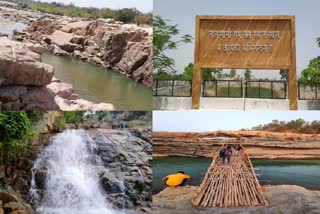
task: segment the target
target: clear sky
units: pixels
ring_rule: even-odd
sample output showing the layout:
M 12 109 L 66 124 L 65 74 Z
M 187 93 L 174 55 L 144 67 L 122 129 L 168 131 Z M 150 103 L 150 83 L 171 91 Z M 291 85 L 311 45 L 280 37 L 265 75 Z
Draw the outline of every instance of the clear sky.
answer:
M 153 111 L 153 131 L 192 132 L 199 132 L 221 130 L 238 130 L 244 128 L 251 128 L 254 126 L 265 124 L 270 122 L 273 120 L 288 121 L 301 118 L 307 121 L 320 120 L 320 111 L 247 111 L 243 112 L 237 111 Z
M 195 16 L 198 15 L 296 15 L 296 29 L 297 63 L 298 74 L 308 65 L 310 59 L 320 55 L 320 49 L 316 43 L 316 38 L 320 36 L 320 29 L 319 25 L 320 15 L 319 11 L 320 5 L 320 0 L 154 0 L 154 15 L 160 15 L 165 18 L 172 20 L 170 24 L 177 24 L 182 34 L 189 34 L 194 36 L 195 26 Z M 168 52 L 176 61 L 176 67 L 179 71 L 183 71 L 184 68 L 188 63 L 193 62 L 193 54 L 194 44 L 190 44 L 186 45 L 180 46 L 178 50 Z
M 144 12 L 149 12 L 153 10 L 153 0 L 41 0 L 39 1 L 46 2 L 61 2 L 67 4 L 72 3 L 77 6 L 88 7 L 95 7 L 99 8 L 103 7 L 115 9 L 128 8 L 137 8 L 139 11 Z

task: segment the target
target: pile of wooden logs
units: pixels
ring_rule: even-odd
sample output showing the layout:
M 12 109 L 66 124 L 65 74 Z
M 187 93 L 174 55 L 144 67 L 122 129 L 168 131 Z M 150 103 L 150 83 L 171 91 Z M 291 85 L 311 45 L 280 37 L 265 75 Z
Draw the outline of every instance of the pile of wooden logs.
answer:
M 261 187 L 258 181 L 251 162 L 244 149 L 237 155 L 233 154 L 229 165 L 226 159 L 224 165 L 218 153 L 214 158 L 203 180 L 196 197 L 193 201 L 193 206 L 208 207 L 226 207 L 249 206 L 259 206 L 257 205 L 269 206 L 268 201 L 264 198 Z

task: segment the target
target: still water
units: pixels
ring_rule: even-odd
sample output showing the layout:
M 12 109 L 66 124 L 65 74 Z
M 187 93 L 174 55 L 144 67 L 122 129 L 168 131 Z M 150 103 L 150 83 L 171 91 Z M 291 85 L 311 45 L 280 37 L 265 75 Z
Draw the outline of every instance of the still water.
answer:
M 53 65 L 55 68 L 55 76 L 63 82 L 72 84 L 75 91 L 82 98 L 94 102 L 99 102 L 112 103 L 115 107 L 116 110 L 152 110 L 152 89 L 123 76 L 111 70 L 106 69 L 69 57 L 56 56 L 50 53 L 43 53 L 42 58 L 43 62 Z M 0 17 L 0 32 L 7 34 L 11 39 L 14 29 L 21 30 L 26 29 L 27 25 L 20 23 L 11 22 Z
M 258 178 L 262 185 L 282 185 L 280 184 L 296 185 L 304 187 L 308 189 L 316 190 L 320 190 L 320 160 L 252 160 L 256 173 L 260 175 Z M 199 185 L 212 160 L 211 158 L 194 158 L 172 157 L 153 158 L 153 194 L 157 193 L 165 188 L 164 182 L 161 179 L 167 175 L 175 173 L 181 170 L 192 177 L 188 184 L 189 185 Z
M 55 67 L 55 77 L 64 82 L 72 84 L 75 91 L 81 98 L 95 102 L 105 102 L 114 104 L 116 110 L 152 110 L 152 90 L 143 85 L 121 75 L 111 70 L 109 70 L 69 57 L 56 56 L 50 53 L 44 53 L 42 56 L 42 61 Z

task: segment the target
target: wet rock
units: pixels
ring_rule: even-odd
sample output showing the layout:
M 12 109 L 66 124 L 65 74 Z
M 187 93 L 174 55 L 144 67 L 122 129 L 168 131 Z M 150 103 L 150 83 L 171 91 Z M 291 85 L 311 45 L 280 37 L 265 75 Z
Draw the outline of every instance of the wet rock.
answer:
M 47 169 L 45 168 L 41 168 L 39 169 L 35 169 L 34 176 L 36 185 L 38 189 L 44 189 L 46 184 L 45 182 L 46 180 L 47 173 Z
M 98 129 L 98 131 L 92 131 L 88 133 L 96 143 L 97 147 L 96 153 L 98 154 L 105 166 L 108 166 L 109 171 L 101 173 L 100 178 L 101 185 L 108 195 L 108 200 L 119 208 L 125 207 L 131 209 L 135 207 L 150 207 L 151 203 L 151 196 L 152 174 L 151 164 L 152 156 L 152 148 L 150 143 L 130 134 L 130 133 L 126 131 L 114 130 Z

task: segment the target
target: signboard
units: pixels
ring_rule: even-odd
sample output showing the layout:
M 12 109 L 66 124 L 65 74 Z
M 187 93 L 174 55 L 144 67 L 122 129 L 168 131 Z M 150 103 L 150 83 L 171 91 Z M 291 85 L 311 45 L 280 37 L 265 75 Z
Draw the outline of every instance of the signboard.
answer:
M 297 96 L 295 42 L 295 18 L 292 16 L 196 16 L 195 52 L 194 61 L 195 66 L 193 82 L 193 108 L 199 108 L 200 95 L 201 91 L 201 68 L 252 69 L 288 69 L 288 74 L 290 109 L 297 109 Z

